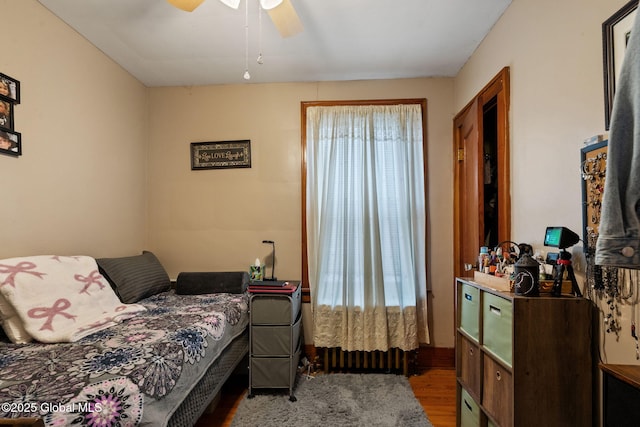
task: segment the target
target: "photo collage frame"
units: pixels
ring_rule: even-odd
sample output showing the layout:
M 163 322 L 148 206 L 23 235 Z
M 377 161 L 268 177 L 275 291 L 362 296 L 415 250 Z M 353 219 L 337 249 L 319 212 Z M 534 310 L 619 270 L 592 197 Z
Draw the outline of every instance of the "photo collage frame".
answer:
M 0 154 L 19 157 L 22 153 L 22 147 L 21 134 L 15 130 L 14 123 L 15 106 L 20 103 L 20 82 L 10 76 L 0 73 Z

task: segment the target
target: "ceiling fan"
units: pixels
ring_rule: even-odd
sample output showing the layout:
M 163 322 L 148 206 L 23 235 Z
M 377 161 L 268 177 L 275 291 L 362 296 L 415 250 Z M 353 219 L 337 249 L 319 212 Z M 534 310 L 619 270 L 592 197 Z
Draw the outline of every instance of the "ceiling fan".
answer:
M 282 37 L 290 37 L 302 31 L 302 24 L 290 0 L 259 0 L 261 8 L 267 11 L 274 24 L 280 33 Z M 201 4 L 204 0 L 166 0 L 172 5 L 184 11 L 191 12 Z M 238 9 L 241 0 L 219 0 L 224 4 L 234 9 Z

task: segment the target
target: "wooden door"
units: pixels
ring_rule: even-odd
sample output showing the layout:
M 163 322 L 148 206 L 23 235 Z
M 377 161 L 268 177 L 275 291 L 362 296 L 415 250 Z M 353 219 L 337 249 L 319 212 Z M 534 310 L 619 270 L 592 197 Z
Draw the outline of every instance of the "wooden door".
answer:
M 455 148 L 456 194 L 455 199 L 457 208 L 455 212 L 454 223 L 455 230 L 454 237 L 457 244 L 458 251 L 456 255 L 456 277 L 464 276 L 465 269 L 463 264 L 474 264 L 479 252 L 481 237 L 481 232 L 484 228 L 482 195 L 483 189 L 480 179 L 480 164 L 482 147 L 479 142 L 481 132 L 479 131 L 480 121 L 478 117 L 478 100 L 474 99 L 456 118 L 454 122 Z
M 509 127 L 508 119 L 509 105 L 509 68 L 505 66 L 454 119 L 454 273 L 456 277 L 470 276 L 473 272 L 465 271 L 465 264 L 476 264 L 480 247 L 484 245 L 484 209 L 483 152 L 485 143 L 483 128 L 486 124 L 483 121 L 485 108 L 489 106 L 496 108 L 495 123 L 490 124 L 495 127 L 495 137 L 497 178 L 499 182 L 497 195 L 498 241 L 511 240 L 510 181 Z

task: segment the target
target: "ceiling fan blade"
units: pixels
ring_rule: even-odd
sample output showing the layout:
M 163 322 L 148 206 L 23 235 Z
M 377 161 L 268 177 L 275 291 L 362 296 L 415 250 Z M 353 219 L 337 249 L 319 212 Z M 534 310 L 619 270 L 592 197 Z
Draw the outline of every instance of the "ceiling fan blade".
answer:
M 281 4 L 283 0 L 260 0 L 260 6 L 265 10 L 269 10 L 276 7 Z
M 238 9 L 239 8 L 240 0 L 220 0 L 222 3 L 229 7 L 234 9 Z
M 166 1 L 175 7 L 188 12 L 191 12 L 203 2 L 205 0 L 168 0 Z
M 267 11 L 271 19 L 283 38 L 287 38 L 297 34 L 303 30 L 302 24 L 290 0 L 283 0 L 281 4 L 274 8 Z

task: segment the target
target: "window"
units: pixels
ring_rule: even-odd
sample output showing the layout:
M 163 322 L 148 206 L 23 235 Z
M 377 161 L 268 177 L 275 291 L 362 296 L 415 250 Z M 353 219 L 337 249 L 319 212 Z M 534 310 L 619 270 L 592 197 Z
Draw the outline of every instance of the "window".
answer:
M 397 328 L 398 319 L 387 320 L 387 308 L 393 307 L 395 313 L 411 312 L 410 319 L 400 320 L 402 330 L 416 326 L 416 307 L 420 318 L 426 319 L 426 220 L 423 119 L 426 108 L 425 100 L 385 101 L 341 104 L 323 103 L 303 104 L 304 141 L 303 206 L 304 243 L 303 272 L 307 274 L 314 308 L 333 320 L 346 318 L 335 311 L 346 310 L 362 318 L 382 317 L 346 329 L 365 330 L 371 326 L 379 336 L 382 323 L 389 330 Z M 316 330 L 326 327 L 329 335 L 335 335 L 335 328 L 345 329 L 345 324 L 319 323 L 316 316 Z M 417 347 L 417 340 L 414 335 L 412 344 L 396 345 L 405 349 Z M 380 340 L 388 340 L 386 330 Z M 346 345 L 351 349 L 372 350 Z M 383 345 L 376 345 L 376 349 L 386 350 Z

